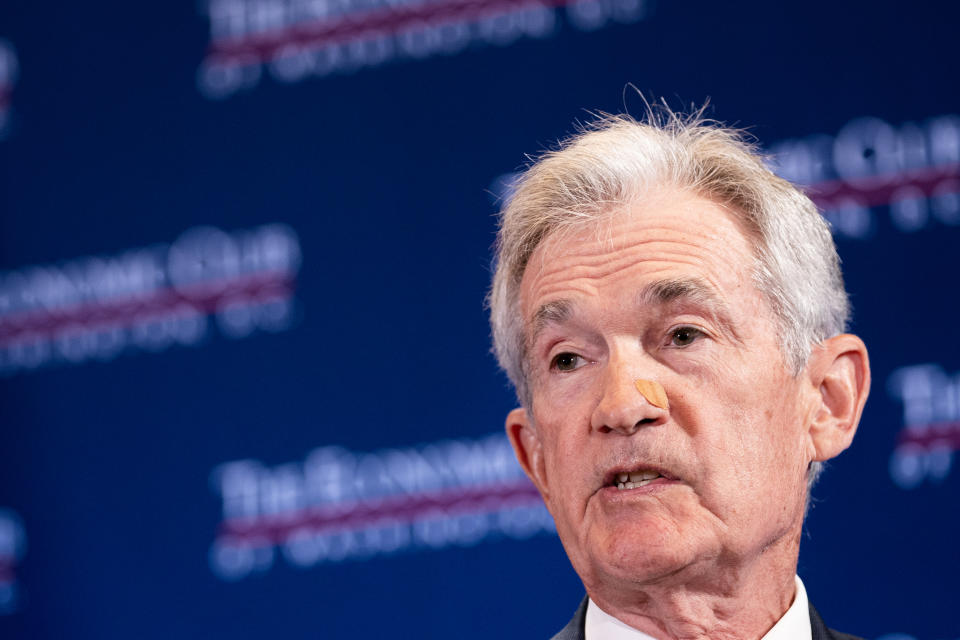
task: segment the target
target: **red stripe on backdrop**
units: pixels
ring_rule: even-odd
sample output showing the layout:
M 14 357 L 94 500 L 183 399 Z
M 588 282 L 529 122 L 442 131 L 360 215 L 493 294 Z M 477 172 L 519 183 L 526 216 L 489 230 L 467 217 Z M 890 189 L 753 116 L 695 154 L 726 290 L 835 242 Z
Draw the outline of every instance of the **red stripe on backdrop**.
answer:
M 377 501 L 369 500 L 332 506 L 317 507 L 258 518 L 238 518 L 226 520 L 221 524 L 219 535 L 234 538 L 278 541 L 299 528 L 309 528 L 315 533 L 362 529 L 387 521 L 413 522 L 427 516 L 432 512 L 442 510 L 447 514 L 489 513 L 505 508 L 543 504 L 540 496 L 533 484 L 524 477 L 510 484 L 459 488 L 410 496 L 393 496 Z
M 865 206 L 878 206 L 890 203 L 897 190 L 907 186 L 919 189 L 926 196 L 930 196 L 937 186 L 951 179 L 960 178 L 960 163 L 914 170 L 851 181 L 838 180 L 818 183 L 805 188 L 807 195 L 824 211 L 844 205 L 846 200 L 854 200 Z M 956 187 L 960 191 L 960 183 Z
M 126 296 L 103 302 L 84 302 L 61 309 L 23 311 L 0 316 L 0 347 L 24 340 L 48 336 L 78 325 L 84 329 L 125 327 L 164 312 L 174 311 L 182 304 L 196 311 L 211 312 L 231 302 L 265 302 L 290 298 L 293 290 L 292 276 L 287 272 L 268 272 L 177 288 L 169 287 L 160 288 L 141 296 Z
M 429 2 L 408 6 L 344 14 L 333 18 L 313 21 L 271 31 L 266 31 L 239 38 L 216 40 L 211 43 L 208 53 L 215 63 L 230 64 L 229 57 L 255 57 L 259 59 L 268 59 L 288 46 L 315 49 L 345 41 L 360 39 L 363 35 L 376 36 L 391 35 L 411 27 L 436 26 L 457 22 L 473 21 L 498 15 L 540 7 L 568 5 L 569 0 L 455 0 L 441 3 Z
M 898 445 L 913 444 L 925 447 L 938 446 L 947 446 L 955 450 L 960 449 L 960 420 L 951 422 L 943 422 L 907 427 L 900 432 L 898 439 Z

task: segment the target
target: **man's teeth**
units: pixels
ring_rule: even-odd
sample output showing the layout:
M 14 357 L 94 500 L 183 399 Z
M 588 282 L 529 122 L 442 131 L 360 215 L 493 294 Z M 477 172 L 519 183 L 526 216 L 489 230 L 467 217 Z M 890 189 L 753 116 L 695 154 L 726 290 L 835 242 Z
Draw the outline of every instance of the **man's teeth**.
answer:
M 620 473 L 617 477 L 616 487 L 620 490 L 631 489 L 641 487 L 651 482 L 662 475 L 654 471 L 637 471 L 628 473 Z

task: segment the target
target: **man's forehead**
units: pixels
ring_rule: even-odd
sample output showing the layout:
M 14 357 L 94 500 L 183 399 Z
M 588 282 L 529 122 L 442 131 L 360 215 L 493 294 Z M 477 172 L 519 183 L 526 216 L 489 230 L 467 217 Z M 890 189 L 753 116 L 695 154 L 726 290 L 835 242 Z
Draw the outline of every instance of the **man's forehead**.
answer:
M 553 270 L 565 258 L 579 253 L 588 260 L 606 254 L 606 258 L 635 248 L 636 244 L 647 244 L 665 240 L 691 243 L 697 252 L 709 253 L 708 245 L 713 244 L 716 251 L 718 242 L 726 255 L 740 253 L 734 248 L 741 245 L 751 261 L 756 258 L 759 245 L 755 230 L 751 230 L 739 214 L 726 205 L 685 190 L 661 187 L 647 194 L 644 198 L 618 204 L 611 204 L 602 213 L 573 220 L 546 231 L 524 262 L 519 278 L 523 289 Z
M 756 264 L 757 249 L 753 236 L 742 228 L 742 222 L 734 212 L 712 200 L 682 190 L 662 189 L 653 197 L 617 206 L 595 219 L 582 221 L 572 227 L 555 229 L 542 239 L 524 268 L 520 294 L 525 332 L 529 337 L 547 325 L 567 320 L 580 299 L 588 306 L 596 303 L 634 308 L 683 301 L 722 311 L 727 307 L 727 298 L 748 282 L 755 285 L 751 275 Z

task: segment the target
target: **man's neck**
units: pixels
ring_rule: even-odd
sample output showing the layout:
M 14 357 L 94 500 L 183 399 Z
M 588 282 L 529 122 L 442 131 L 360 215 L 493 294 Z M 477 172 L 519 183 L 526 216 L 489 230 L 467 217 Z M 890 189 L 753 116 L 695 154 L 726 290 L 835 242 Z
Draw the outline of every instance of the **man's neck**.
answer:
M 761 638 L 785 613 L 793 600 L 795 591 L 796 551 L 771 548 L 749 563 L 738 566 L 732 564 L 708 567 L 688 567 L 677 573 L 648 583 L 611 587 L 610 581 L 597 581 L 596 585 L 587 585 L 588 592 L 594 603 L 604 611 L 635 629 L 664 640 L 755 640 Z

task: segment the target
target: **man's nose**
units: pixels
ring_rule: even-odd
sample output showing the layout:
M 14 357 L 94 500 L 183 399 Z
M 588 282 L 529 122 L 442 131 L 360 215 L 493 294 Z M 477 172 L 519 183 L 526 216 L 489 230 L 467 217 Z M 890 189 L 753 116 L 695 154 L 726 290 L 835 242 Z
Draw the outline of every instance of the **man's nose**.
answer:
M 652 404 L 637 388 L 636 381 L 640 378 L 649 378 L 649 375 L 638 375 L 638 370 L 627 363 L 610 362 L 607 367 L 603 381 L 602 396 L 593 413 L 591 423 L 594 429 L 602 433 L 615 432 L 630 436 L 644 426 L 652 426 L 664 423 L 668 415 L 668 411 Z

